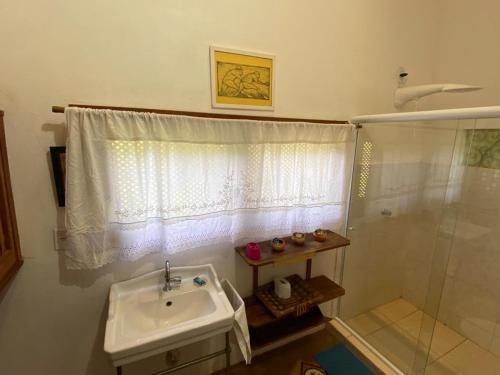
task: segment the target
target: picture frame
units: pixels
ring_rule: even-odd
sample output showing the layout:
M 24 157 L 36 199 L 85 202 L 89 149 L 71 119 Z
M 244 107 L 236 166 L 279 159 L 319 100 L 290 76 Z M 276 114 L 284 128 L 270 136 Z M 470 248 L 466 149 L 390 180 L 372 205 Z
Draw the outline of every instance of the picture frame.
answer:
M 274 111 L 275 89 L 275 56 L 270 54 L 255 52 L 250 52 L 227 48 L 212 46 L 210 48 L 211 80 L 212 108 L 240 109 L 268 111 Z
M 316 364 L 301 361 L 301 370 L 300 374 L 303 375 L 327 375 L 326 371 Z
M 66 146 L 55 146 L 49 148 L 50 152 L 54 180 L 58 203 L 58 207 L 65 207 L 65 189 L 66 167 Z

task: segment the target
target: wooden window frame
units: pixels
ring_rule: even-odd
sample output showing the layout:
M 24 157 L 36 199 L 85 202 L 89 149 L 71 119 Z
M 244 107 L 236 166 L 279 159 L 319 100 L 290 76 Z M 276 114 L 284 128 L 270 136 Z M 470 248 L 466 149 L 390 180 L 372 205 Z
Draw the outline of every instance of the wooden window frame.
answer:
M 3 120 L 4 112 L 0 110 L 0 291 L 4 288 L 23 264 L 23 260 L 21 255 L 17 224 L 14 206 L 8 162 L 4 123 Z

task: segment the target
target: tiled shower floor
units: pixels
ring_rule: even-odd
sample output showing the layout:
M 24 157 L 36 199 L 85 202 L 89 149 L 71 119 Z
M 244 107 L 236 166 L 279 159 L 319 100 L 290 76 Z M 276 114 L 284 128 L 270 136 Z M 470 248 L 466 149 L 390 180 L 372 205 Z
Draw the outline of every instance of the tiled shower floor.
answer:
M 395 364 L 399 368 L 406 373 L 410 373 L 415 359 L 415 351 L 422 321 L 425 328 L 430 326 L 432 321 L 430 317 L 405 300 L 400 298 L 366 312 L 345 322 L 367 341 Z M 437 320 L 432 339 L 429 364 L 424 374 L 438 375 L 462 374 L 467 375 L 479 375 L 500 374 L 500 358 L 482 348 L 441 323 Z M 430 328 L 425 329 L 422 331 L 430 333 Z M 420 344 L 421 352 L 426 349 Z M 423 375 L 423 369 L 418 373 Z

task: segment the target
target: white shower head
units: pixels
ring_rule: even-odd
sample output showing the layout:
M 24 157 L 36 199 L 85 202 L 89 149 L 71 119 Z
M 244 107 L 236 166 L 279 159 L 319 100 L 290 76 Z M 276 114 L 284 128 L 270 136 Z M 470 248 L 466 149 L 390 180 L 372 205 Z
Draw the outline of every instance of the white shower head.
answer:
M 396 89 L 395 94 L 394 103 L 396 108 L 400 108 L 409 101 L 416 100 L 422 97 L 436 93 L 443 92 L 450 92 L 459 93 L 478 90 L 482 89 L 482 87 L 466 85 L 462 84 L 456 84 L 447 83 L 443 84 L 432 84 L 413 86 L 405 87 Z

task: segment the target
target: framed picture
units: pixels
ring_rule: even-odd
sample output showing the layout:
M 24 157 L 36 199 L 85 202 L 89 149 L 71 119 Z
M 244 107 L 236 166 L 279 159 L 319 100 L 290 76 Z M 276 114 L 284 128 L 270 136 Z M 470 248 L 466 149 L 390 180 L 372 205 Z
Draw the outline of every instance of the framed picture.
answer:
M 58 146 L 56 147 L 50 147 L 50 152 L 53 170 L 53 174 L 59 207 L 65 207 L 65 185 L 66 163 L 66 147 L 62 146 Z
M 256 110 L 274 110 L 275 75 L 274 68 L 274 56 L 266 54 L 240 51 L 231 49 L 216 47 L 210 47 L 211 70 L 212 100 L 212 107 L 217 108 L 247 109 Z

